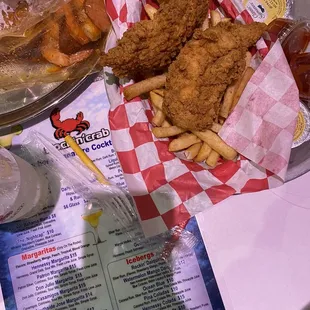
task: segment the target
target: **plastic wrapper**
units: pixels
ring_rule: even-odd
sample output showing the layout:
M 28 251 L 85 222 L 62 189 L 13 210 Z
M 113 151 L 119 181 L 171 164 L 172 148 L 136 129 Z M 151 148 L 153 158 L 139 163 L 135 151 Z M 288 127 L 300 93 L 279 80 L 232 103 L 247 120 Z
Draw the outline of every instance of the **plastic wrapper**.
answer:
M 198 239 L 190 232 L 185 229 L 188 222 L 189 221 L 185 221 L 170 230 L 153 237 L 145 238 L 143 234 L 135 237 L 136 242 L 138 243 L 137 246 L 141 246 L 149 248 L 154 248 L 154 252 L 159 258 L 163 260 L 172 268 L 176 265 L 180 257 L 184 256 L 192 252 L 194 248 L 198 243 Z
M 99 212 L 103 212 L 115 219 L 119 224 L 121 230 L 136 242 L 137 246 L 144 247 L 153 248 L 158 257 L 165 260 L 171 267 L 179 257 L 185 255 L 190 252 L 197 243 L 197 238 L 192 234 L 184 229 L 187 223 L 187 221 L 175 227 L 171 230 L 154 237 L 146 238 L 141 232 L 140 224 L 137 218 L 133 200 L 127 192 L 113 185 L 106 186 L 98 183 L 95 175 L 82 164 L 78 158 L 70 157 L 68 160 L 61 151 L 57 150 L 45 136 L 35 131 L 31 131 L 21 147 L 19 155 L 29 162 L 33 163 L 37 170 L 48 178 L 52 196 L 55 190 L 55 183 L 59 182 L 69 187 L 84 199 L 85 207 L 85 218 L 93 215 Z M 121 202 L 117 205 L 114 203 L 117 198 Z
M 191 252 L 198 243 L 198 239 L 190 232 L 184 229 L 184 228 L 189 221 L 185 221 L 169 231 L 169 236 L 167 237 L 160 255 L 162 259 L 172 266 L 175 266 L 176 262 L 181 255 L 183 256 Z
M 49 181 L 52 194 L 55 189 L 56 183 L 64 183 L 84 199 L 85 207 L 85 214 L 91 214 L 91 212 L 101 210 L 112 216 L 121 226 L 124 230 L 128 230 L 131 225 L 135 225 L 136 215 L 132 201 L 128 194 L 123 190 L 113 185 L 106 186 L 99 183 L 94 174 L 77 159 L 66 159 L 61 152 L 57 150 L 47 138 L 35 131 L 31 131 L 21 150 L 22 157 L 36 166 L 40 166 L 40 171 L 46 175 Z
M 51 1 L 39 0 L 29 0 L 10 5 L 0 2 L 2 13 L 0 24 L 0 67 L 1 71 L 0 88 L 5 89 L 28 87 L 35 83 L 48 83 L 80 78 L 94 71 L 101 52 L 104 48 L 107 36 L 110 30 L 110 21 L 105 11 L 104 0 L 55 0 Z

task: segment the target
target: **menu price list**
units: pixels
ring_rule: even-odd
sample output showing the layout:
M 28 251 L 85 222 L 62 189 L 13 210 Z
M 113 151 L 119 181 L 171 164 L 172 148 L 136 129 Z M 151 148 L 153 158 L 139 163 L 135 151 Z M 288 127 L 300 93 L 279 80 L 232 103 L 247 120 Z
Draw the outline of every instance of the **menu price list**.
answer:
M 51 309 L 63 310 L 67 309 L 74 310 L 108 310 L 112 309 L 110 297 L 107 290 L 106 283 L 94 238 L 93 234 L 89 233 L 83 235 L 71 238 L 54 244 L 47 247 L 13 256 L 9 258 L 9 266 L 17 307 L 17 309 L 30 310 L 30 309 L 41 310 L 53 310 Z
M 160 258 L 153 252 L 148 252 L 108 264 L 108 271 L 119 310 L 137 309 L 146 310 L 160 309 L 187 310 L 205 309 L 212 310 L 212 308 L 206 288 L 195 254 L 189 254 L 179 259 L 174 265 L 173 270 Z
M 20 221 L 15 223 L 16 237 L 16 242 L 12 244 L 11 249 L 16 250 L 28 251 L 32 249 L 37 247 L 41 247 L 50 243 L 57 241 L 62 237 L 62 233 L 55 228 L 56 226 L 57 215 L 54 213 L 46 215 L 54 206 L 49 206 L 36 216 L 30 219 L 24 221 Z

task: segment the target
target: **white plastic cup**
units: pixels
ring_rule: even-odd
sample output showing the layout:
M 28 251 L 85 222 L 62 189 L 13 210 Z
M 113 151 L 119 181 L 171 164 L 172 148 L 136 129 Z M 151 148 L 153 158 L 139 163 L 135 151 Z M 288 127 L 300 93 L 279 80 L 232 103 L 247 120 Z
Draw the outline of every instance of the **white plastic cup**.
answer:
M 16 155 L 10 152 L 4 148 L 0 148 L 0 224 L 15 221 L 30 217 L 41 211 L 43 207 L 47 205 L 48 195 L 48 181 L 44 176 L 40 174 L 28 163 Z

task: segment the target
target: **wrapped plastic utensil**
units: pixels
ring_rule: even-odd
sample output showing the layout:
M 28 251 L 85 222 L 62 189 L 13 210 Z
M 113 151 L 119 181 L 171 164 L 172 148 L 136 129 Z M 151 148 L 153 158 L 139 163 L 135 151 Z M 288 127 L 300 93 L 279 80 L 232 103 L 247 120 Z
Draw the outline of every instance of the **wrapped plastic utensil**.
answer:
M 29 161 L 40 167 L 41 172 L 45 173 L 49 180 L 56 179 L 65 185 L 70 186 L 72 190 L 84 199 L 84 211 L 82 218 L 90 224 L 96 232 L 100 216 L 104 213 L 114 218 L 120 225 L 122 231 L 135 241 L 138 247 L 150 246 L 155 249 L 156 254 L 170 265 L 181 257 L 191 252 L 197 243 L 196 237 L 185 229 L 187 221 L 181 225 L 177 226 L 171 230 L 157 236 L 149 238 L 144 238 L 135 210 L 135 205 L 131 196 L 125 190 L 113 185 L 105 185 L 98 182 L 97 176 L 93 173 L 76 157 L 66 158 L 62 152 L 56 149 L 50 140 L 40 133 L 32 130 L 24 142 L 22 149 L 23 157 Z M 104 242 L 97 232 L 97 243 Z
M 77 159 L 75 158 L 69 160 L 65 158 L 61 152 L 56 149 L 48 139 L 41 134 L 35 131 L 31 131 L 23 146 L 23 157 L 29 157 L 28 161 L 40 165 L 40 169 L 44 171 L 48 175 L 52 176 L 61 182 L 67 184 L 79 195 L 84 199 L 85 207 L 85 211 L 98 207 L 111 216 L 120 223 L 123 229 L 133 225 L 137 218 L 134 207 L 133 201 L 126 191 L 114 185 L 105 185 L 101 184 L 97 181 L 96 176 Z

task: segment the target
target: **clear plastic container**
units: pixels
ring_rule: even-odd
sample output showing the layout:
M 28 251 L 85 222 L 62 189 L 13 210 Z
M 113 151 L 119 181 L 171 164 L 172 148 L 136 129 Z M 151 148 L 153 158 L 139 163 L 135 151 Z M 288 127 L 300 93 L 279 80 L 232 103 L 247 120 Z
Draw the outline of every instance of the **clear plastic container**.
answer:
M 310 107 L 310 20 L 306 19 L 295 20 L 283 19 L 275 19 L 269 26 L 269 32 L 275 35 L 279 38 L 293 74 L 300 92 L 300 99 Z
M 0 224 L 3 223 L 14 221 L 33 216 L 39 212 L 47 205 L 48 193 L 48 181 L 44 176 L 40 174 L 28 163 L 14 154 L 3 148 L 0 148 Z

